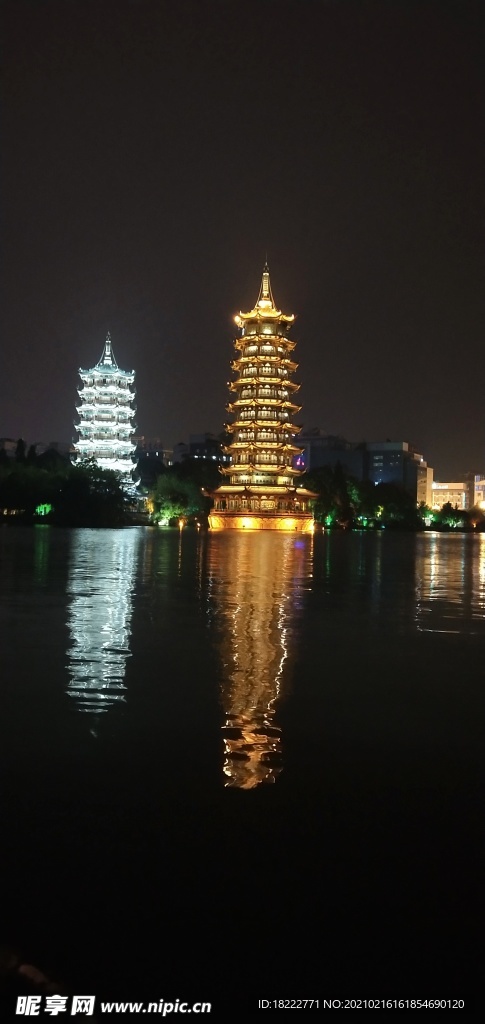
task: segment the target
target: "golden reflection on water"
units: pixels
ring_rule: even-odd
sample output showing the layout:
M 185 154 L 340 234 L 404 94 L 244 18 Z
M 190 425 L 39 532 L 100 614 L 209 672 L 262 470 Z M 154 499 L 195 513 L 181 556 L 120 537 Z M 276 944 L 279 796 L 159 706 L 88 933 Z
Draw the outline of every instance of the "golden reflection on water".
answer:
M 72 532 L 67 588 L 70 599 L 67 623 L 71 642 L 67 652 L 69 680 L 67 690 L 81 712 L 102 713 L 116 703 L 124 700 L 126 660 L 130 655 L 132 592 L 135 578 L 140 531 L 135 528 L 128 530 L 77 530 Z
M 282 769 L 281 729 L 275 720 L 278 699 L 283 692 L 287 670 L 295 651 L 297 638 L 296 623 L 301 614 L 304 585 L 311 575 L 312 537 L 296 537 L 282 534 L 237 532 L 210 536 L 208 540 L 207 565 L 209 576 L 208 594 L 215 616 L 223 667 L 222 702 L 225 714 L 225 724 L 223 728 L 225 786 L 252 789 L 263 783 L 274 783 Z
M 430 534 L 418 535 L 415 566 L 416 578 L 416 625 L 418 630 L 424 632 L 459 634 L 483 631 L 485 612 L 485 534 Z

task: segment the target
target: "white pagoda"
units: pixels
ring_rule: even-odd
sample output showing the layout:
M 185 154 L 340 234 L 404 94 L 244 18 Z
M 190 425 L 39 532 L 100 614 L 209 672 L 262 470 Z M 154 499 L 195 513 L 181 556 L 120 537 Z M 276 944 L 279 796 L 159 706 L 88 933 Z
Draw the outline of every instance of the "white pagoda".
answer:
M 111 338 L 108 331 L 101 360 L 90 370 L 79 369 L 79 374 L 84 386 L 78 391 L 82 404 L 76 409 L 81 421 L 76 426 L 80 438 L 74 446 L 78 458 L 83 459 L 93 457 L 100 468 L 114 470 L 121 474 L 125 487 L 133 487 L 134 453 L 136 445 L 130 440 L 134 430 L 132 421 L 135 411 L 132 405 L 135 393 L 132 388 L 135 378 L 135 371 L 126 371 L 119 368 L 112 352 Z

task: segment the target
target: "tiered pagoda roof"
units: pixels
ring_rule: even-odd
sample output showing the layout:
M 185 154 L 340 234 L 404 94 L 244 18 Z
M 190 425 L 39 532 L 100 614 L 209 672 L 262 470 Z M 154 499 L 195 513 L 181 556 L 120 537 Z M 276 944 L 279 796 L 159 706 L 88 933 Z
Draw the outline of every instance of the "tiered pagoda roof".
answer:
M 100 467 L 117 470 L 128 484 L 132 483 L 132 473 L 135 463 L 133 456 L 136 447 L 131 440 L 134 429 L 132 421 L 135 411 L 133 407 L 134 393 L 131 387 L 135 379 L 135 372 L 122 370 L 116 362 L 112 348 L 111 338 L 108 332 L 101 358 L 95 366 L 87 370 L 80 369 L 79 374 L 84 386 L 78 391 L 81 403 L 77 410 L 80 420 L 77 426 L 80 436 L 74 446 L 79 458 L 94 457 Z
M 227 407 L 234 419 L 225 428 L 233 437 L 226 449 L 232 459 L 221 471 L 228 479 L 214 492 L 215 506 L 211 522 L 218 528 L 231 520 L 237 514 L 292 516 L 304 514 L 306 518 L 311 519 L 307 506 L 314 493 L 296 485 L 301 471 L 294 468 L 293 459 L 302 451 L 294 441 L 301 428 L 293 420 L 302 407 L 294 400 L 300 385 L 291 378 L 298 367 L 292 356 L 296 343 L 287 336 L 296 316 L 285 314 L 277 307 L 273 296 L 268 265 L 265 263 L 257 302 L 251 310 L 237 314 L 234 320 L 241 333 L 234 342 L 237 357 L 230 363 L 235 376 L 228 386 L 234 397 Z

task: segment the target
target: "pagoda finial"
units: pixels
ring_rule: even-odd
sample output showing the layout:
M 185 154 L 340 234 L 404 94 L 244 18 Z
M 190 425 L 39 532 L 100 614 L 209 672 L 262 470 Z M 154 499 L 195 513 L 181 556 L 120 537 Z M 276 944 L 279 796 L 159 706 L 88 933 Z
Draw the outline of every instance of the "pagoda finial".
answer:
M 275 305 L 271 289 L 269 269 L 267 258 L 263 268 L 262 280 L 257 305 L 260 308 L 274 308 Z
M 116 361 L 113 354 L 112 349 L 111 336 L 108 330 L 106 337 L 103 353 L 99 365 L 110 366 L 117 367 Z

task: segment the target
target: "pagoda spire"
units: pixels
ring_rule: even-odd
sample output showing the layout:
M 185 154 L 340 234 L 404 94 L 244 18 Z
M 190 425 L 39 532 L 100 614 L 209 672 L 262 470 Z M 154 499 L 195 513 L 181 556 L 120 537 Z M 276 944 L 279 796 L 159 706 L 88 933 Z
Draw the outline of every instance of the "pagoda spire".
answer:
M 261 286 L 256 306 L 263 309 L 275 308 L 274 300 L 271 288 L 269 267 L 266 259 L 263 269 Z
M 108 330 L 106 338 L 103 353 L 99 365 L 107 366 L 111 366 L 117 369 L 117 364 L 112 351 L 112 345 L 110 332 Z

